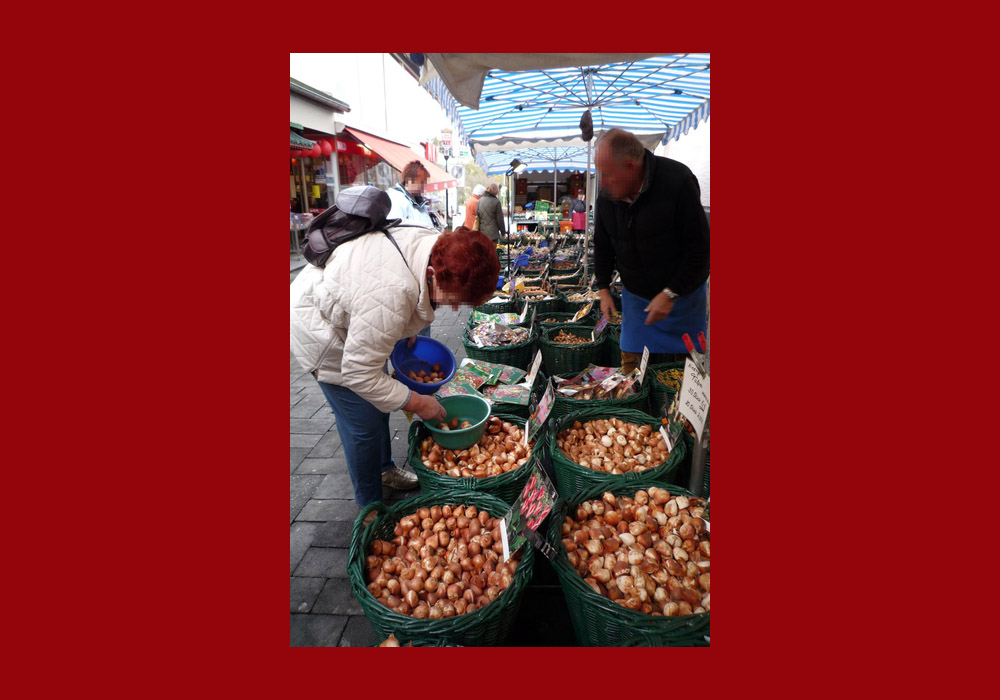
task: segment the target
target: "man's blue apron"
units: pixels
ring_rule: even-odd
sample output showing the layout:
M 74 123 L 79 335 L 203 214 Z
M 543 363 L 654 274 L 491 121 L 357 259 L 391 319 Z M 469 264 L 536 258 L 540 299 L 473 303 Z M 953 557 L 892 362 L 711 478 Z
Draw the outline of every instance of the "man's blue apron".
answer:
M 693 293 L 677 298 L 669 315 L 657 323 L 649 325 L 644 325 L 648 312 L 644 310 L 651 302 L 622 288 L 622 327 L 620 341 L 621 350 L 634 353 L 642 353 L 644 347 L 648 347 L 651 353 L 688 353 L 681 336 L 687 332 L 696 343 L 697 333 L 707 331 L 707 282 Z

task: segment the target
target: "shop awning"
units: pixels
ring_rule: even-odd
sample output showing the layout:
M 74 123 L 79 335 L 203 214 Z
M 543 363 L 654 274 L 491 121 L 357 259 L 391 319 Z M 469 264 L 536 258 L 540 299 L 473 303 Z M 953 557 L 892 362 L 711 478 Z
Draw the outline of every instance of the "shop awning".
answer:
M 357 139 L 369 149 L 374 152 L 396 170 L 402 171 L 407 164 L 414 160 L 418 160 L 427 168 L 431 176 L 426 188 L 427 192 L 438 191 L 457 186 L 457 181 L 441 167 L 420 156 L 408 146 L 381 138 L 352 127 L 345 127 L 344 130 Z
M 493 139 L 474 139 L 469 142 L 476 155 L 476 162 L 490 175 L 504 174 L 509 167 L 509 163 L 515 158 L 527 165 L 526 172 L 579 171 L 587 170 L 588 155 L 587 150 L 588 145 L 579 134 L 562 137 L 519 138 L 501 137 Z M 645 147 L 654 150 L 664 137 L 663 131 L 647 134 L 635 134 Z M 591 156 L 590 173 L 594 172 L 594 162 Z M 599 138 L 603 132 L 597 131 L 594 139 Z
M 295 132 L 294 130 L 290 130 L 290 150 L 310 150 L 315 146 L 315 142 L 305 138 Z

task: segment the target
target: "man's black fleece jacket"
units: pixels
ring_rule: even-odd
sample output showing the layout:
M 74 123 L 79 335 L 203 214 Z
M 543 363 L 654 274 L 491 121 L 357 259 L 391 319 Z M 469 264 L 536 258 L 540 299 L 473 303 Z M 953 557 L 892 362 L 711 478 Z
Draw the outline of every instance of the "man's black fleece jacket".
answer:
M 614 269 L 618 269 L 623 285 L 633 293 L 649 300 L 667 287 L 680 296 L 697 290 L 709 277 L 709 226 L 700 198 L 700 185 L 691 170 L 680 162 L 654 155 L 647 149 L 644 161 L 644 179 L 639 193 L 631 204 L 613 200 L 603 192 L 595 204 L 595 277 L 599 289 L 609 287 Z

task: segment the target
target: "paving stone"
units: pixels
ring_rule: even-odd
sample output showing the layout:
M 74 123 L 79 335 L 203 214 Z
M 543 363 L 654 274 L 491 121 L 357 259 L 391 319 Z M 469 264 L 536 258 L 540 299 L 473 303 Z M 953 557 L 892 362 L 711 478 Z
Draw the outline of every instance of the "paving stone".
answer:
M 318 547 L 331 547 L 348 548 L 349 546 L 353 521 L 343 520 L 345 521 L 331 521 L 323 523 L 314 524 L 316 528 L 311 545 Z
M 347 578 L 348 548 L 320 547 L 313 546 L 309 548 L 294 572 L 294 576 L 307 577 L 340 578 Z
M 346 457 L 341 452 L 331 458 L 306 458 L 300 459 L 295 470 L 295 474 L 324 474 L 347 473 Z
M 320 439 L 318 439 L 309 455 L 310 458 L 329 458 L 334 456 L 341 448 L 341 440 L 339 434 L 336 430 L 331 430 L 320 436 L 314 436 Z
M 322 418 L 328 417 L 332 420 L 336 420 L 328 404 L 322 396 L 306 395 L 290 409 L 290 418 L 297 419 Z
M 301 387 L 306 387 L 316 384 L 316 380 L 309 374 L 303 374 L 298 377 L 293 375 L 291 378 L 290 385 L 292 388 Z
M 325 585 L 313 604 L 312 612 L 322 614 L 345 615 L 364 615 L 363 609 L 352 594 L 348 578 L 332 578 L 327 580 Z
M 348 618 L 344 616 L 305 614 L 291 614 L 290 647 L 329 647 L 338 646 L 348 623 Z
M 307 613 L 311 611 L 317 598 L 322 590 L 327 579 L 320 578 L 292 577 L 290 580 L 290 609 L 291 613 Z
M 323 435 L 302 434 L 292 434 L 290 437 L 290 447 L 295 448 L 315 448 L 320 441 Z M 326 456 L 333 456 L 332 455 L 324 455 Z
M 315 534 L 319 527 L 319 523 L 293 523 L 290 528 L 290 572 L 293 572 L 314 540 Z
M 301 521 L 315 521 L 324 522 L 336 520 L 354 520 L 360 511 L 358 507 L 353 500 L 309 500 L 301 509 L 295 519 Z
M 291 447 L 290 452 L 291 472 L 294 473 L 299 465 L 302 463 L 311 450 L 311 448 Z
M 291 434 L 316 434 L 325 435 L 334 425 L 334 415 L 328 415 L 315 418 L 290 418 L 290 430 Z
M 348 647 L 366 647 L 375 646 L 378 642 L 375 632 L 367 618 L 363 615 L 354 615 L 350 616 L 340 639 L 339 646 Z
M 354 500 L 354 488 L 349 474 L 346 469 L 342 472 L 329 474 L 325 476 L 313 494 L 313 498 L 318 499 L 341 499 Z
M 310 500 L 312 493 L 322 480 L 322 475 L 290 475 L 291 487 L 290 492 L 291 514 L 290 520 L 294 521 L 304 507 Z

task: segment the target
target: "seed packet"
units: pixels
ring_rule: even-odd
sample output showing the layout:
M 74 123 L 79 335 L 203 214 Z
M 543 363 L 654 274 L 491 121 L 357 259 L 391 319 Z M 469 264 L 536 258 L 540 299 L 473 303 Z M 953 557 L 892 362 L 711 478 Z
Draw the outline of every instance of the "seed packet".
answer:
M 496 384 L 499 380 L 500 375 L 506 366 L 504 365 L 471 358 L 463 358 L 461 366 L 473 370 L 476 374 L 485 378 L 484 384 Z
M 439 398 L 458 395 L 480 395 L 475 386 L 466 381 L 453 379 L 439 389 L 436 395 Z
M 509 328 L 503 325 L 492 322 L 488 322 L 477 326 L 469 331 L 468 335 L 471 341 L 480 347 L 493 347 L 518 344 L 525 342 L 529 336 L 529 330 L 524 328 Z
M 530 398 L 530 390 L 526 387 L 519 385 L 498 385 L 492 393 L 491 398 L 494 402 L 501 403 L 510 403 L 520 405 L 527 405 Z
M 457 369 L 451 381 L 456 380 L 469 383 L 476 389 L 487 383 L 488 377 L 466 366 L 463 366 Z
M 492 322 L 507 325 L 515 325 L 520 322 L 520 315 L 513 313 L 490 314 L 473 310 L 470 316 L 471 323 L 478 324 Z
M 511 385 L 519 383 L 527 376 L 527 372 L 519 368 L 503 365 L 503 369 L 499 377 L 499 381 L 504 384 Z

